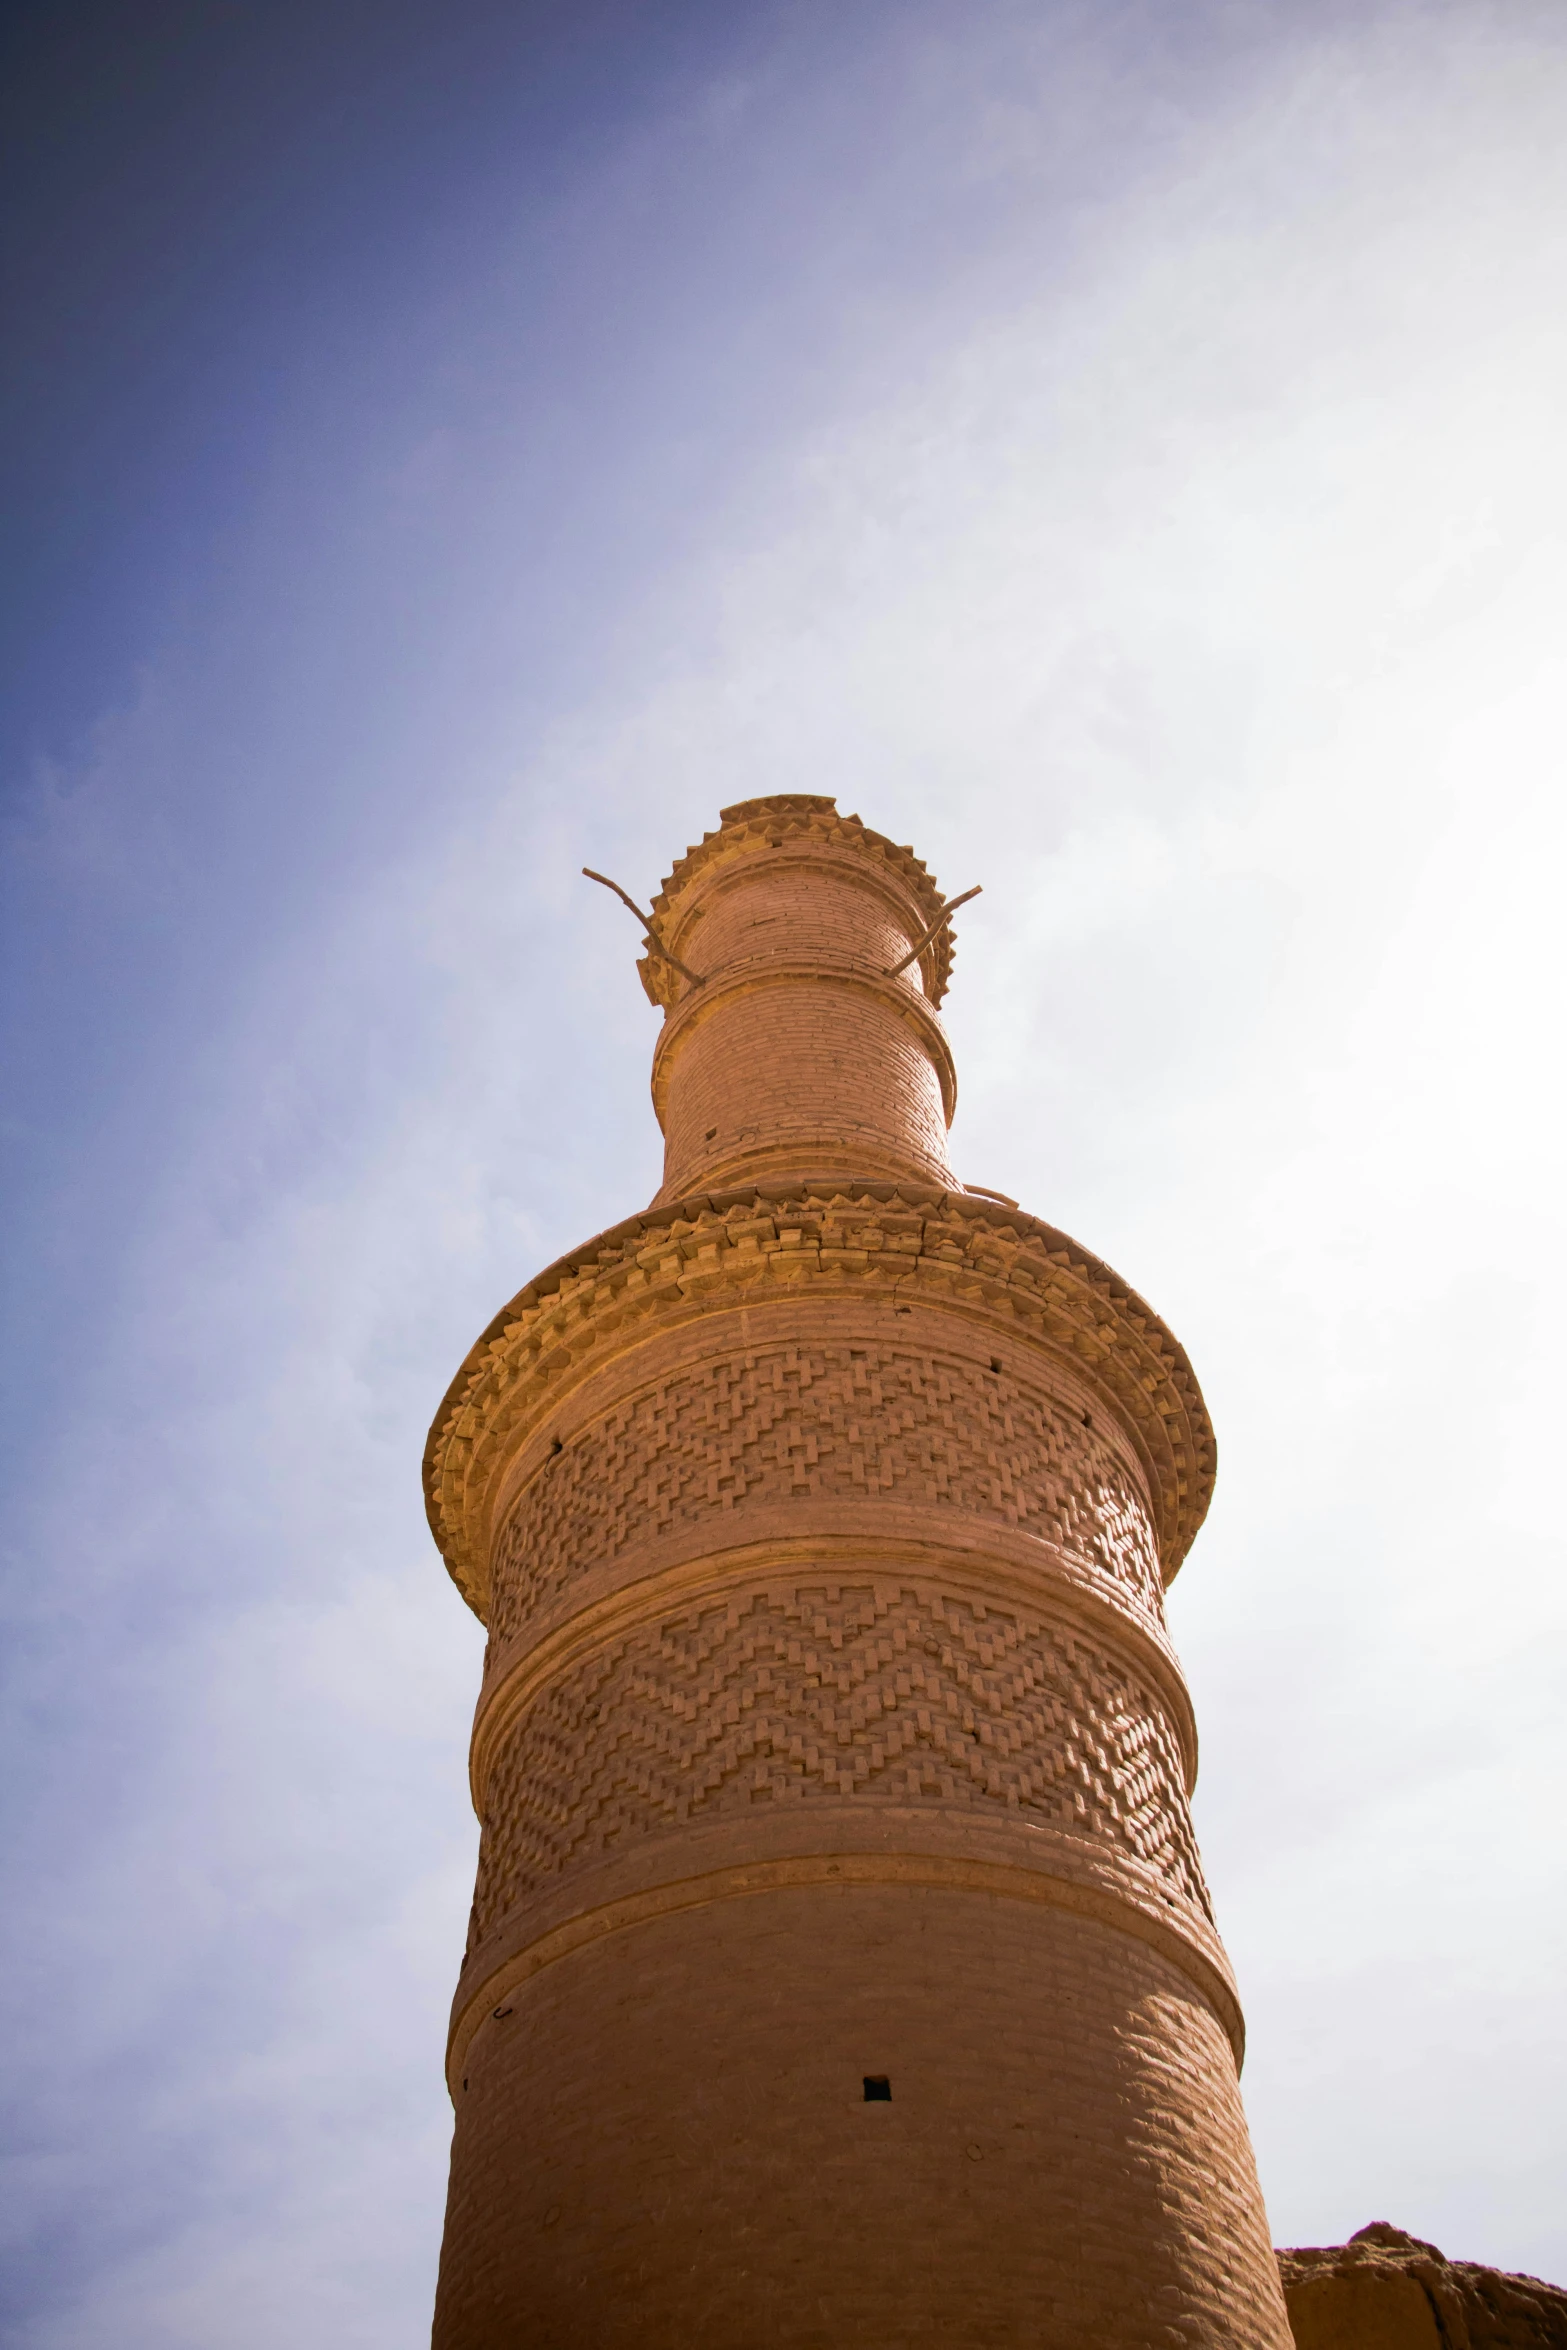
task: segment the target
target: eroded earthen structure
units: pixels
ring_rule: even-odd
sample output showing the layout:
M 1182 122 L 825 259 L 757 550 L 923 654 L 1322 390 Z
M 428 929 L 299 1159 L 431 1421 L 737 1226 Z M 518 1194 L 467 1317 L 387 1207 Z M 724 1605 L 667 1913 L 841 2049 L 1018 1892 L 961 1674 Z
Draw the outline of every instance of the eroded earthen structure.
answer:
M 1447 2259 L 1437 2247 L 1385 2222 L 1372 2222 L 1342 2246 L 1287 2249 L 1277 2255 L 1297 2350 L 1567 2350 L 1567 2292 L 1533 2277 Z
M 471 1759 L 482 1841 L 473 1923 L 453 2015 L 449 2071 L 457 2118 L 435 2338 L 439 2350 L 766 2350 L 774 2345 L 1035 2344 L 1042 2350 L 1282 2350 L 1290 2336 L 1236 2084 L 1242 2022 L 1187 1813 L 1196 1738 L 1161 1599 L 1205 1513 L 1215 1456 L 1200 1392 L 1175 1338 L 1103 1264 L 1034 1216 L 957 1182 L 946 1157 L 956 1080 L 938 1013 L 952 952 L 943 899 L 920 861 L 817 796 L 743 803 L 677 865 L 656 902 L 643 982 L 665 1014 L 652 1077 L 667 1166 L 655 1203 L 549 1269 L 495 1318 L 448 1393 L 427 1453 L 430 1517 L 451 1570 L 491 1633 Z

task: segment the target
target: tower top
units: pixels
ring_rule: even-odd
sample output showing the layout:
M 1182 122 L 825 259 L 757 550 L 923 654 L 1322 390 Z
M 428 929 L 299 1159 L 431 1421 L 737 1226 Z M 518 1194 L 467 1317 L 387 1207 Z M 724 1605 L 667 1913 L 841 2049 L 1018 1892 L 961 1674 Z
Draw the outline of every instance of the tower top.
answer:
M 463 1366 L 432 1429 L 425 1470 L 431 1523 L 454 1577 L 488 1621 L 491 1546 L 525 1424 L 542 1444 L 565 1395 L 664 1318 L 704 1320 L 748 1299 L 818 1297 L 836 1314 L 843 1283 L 896 1318 L 937 1296 L 961 1316 L 1000 1313 L 1059 1355 L 1138 1454 L 1164 1579 L 1174 1575 L 1205 1513 L 1215 1471 L 1212 1428 L 1182 1349 L 1155 1314 L 1100 1261 L 1002 1195 L 960 1182 L 946 1154 L 957 1076 L 934 1000 L 950 970 L 949 902 L 920 860 L 819 795 L 789 794 L 736 803 L 676 865 L 647 914 L 628 899 L 650 939 L 643 980 L 664 1016 L 651 1067 L 653 1104 L 665 1137 L 664 1181 L 651 1205 L 538 1276 L 489 1326 Z
M 652 1095 L 667 1147 L 661 1198 L 789 1174 L 836 1172 L 862 1179 L 909 1178 L 945 1187 L 954 1181 L 945 1141 L 956 1103 L 956 1069 L 936 1010 L 953 962 L 949 917 L 968 896 L 947 901 L 922 861 L 822 795 L 786 794 L 737 803 L 722 810 L 719 825 L 681 858 L 653 901 L 639 975 L 665 1020 L 653 1057 Z
M 824 850 L 863 861 L 884 876 L 896 901 L 922 917 L 917 927 L 922 932 L 939 923 L 946 902 L 932 874 L 909 846 L 899 845 L 865 825 L 857 814 L 841 815 L 832 796 L 799 793 L 773 795 L 739 802 L 720 810 L 720 825 L 685 853 L 662 884 L 650 907 L 660 938 L 677 953 L 700 891 L 719 876 L 720 869 L 759 854 Z M 943 925 L 920 953 L 918 960 L 923 995 L 933 1008 L 940 1005 L 948 987 L 955 950 L 949 927 Z M 658 955 L 649 955 L 637 965 L 650 1001 L 670 1011 L 684 990 L 678 971 Z

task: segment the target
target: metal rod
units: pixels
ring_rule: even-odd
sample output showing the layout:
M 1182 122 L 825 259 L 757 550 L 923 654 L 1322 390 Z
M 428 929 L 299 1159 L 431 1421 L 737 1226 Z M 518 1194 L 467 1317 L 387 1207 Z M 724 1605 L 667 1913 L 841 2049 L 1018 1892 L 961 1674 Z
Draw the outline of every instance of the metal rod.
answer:
M 589 868 L 582 868 L 583 874 L 609 889 L 631 910 L 643 927 L 647 946 L 666 961 L 694 986 L 705 985 L 705 978 L 693 972 L 670 951 L 657 936 L 651 915 L 644 913 L 621 887 L 608 877 Z
M 945 926 L 957 909 L 982 893 L 982 884 L 975 887 L 948 901 L 937 920 L 916 943 L 900 963 L 886 971 L 885 976 L 898 976 L 912 964 Z

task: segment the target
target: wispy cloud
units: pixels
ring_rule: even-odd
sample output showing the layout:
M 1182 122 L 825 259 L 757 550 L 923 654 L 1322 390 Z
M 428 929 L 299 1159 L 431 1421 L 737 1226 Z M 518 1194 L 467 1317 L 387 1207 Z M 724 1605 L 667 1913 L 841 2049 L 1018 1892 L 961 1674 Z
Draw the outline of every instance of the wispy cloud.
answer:
M 338 329 L 274 430 L 266 490 L 226 547 L 232 574 L 38 806 L 28 863 L 40 1047 L 23 1112 L 53 1173 L 22 1280 L 38 1375 L 26 1395 L 12 1776 L 22 1791 L 12 2033 L 25 2135 L 9 2175 L 13 2339 L 44 2349 L 416 2343 L 427 2326 L 447 2130 L 438 2055 L 472 1871 L 463 1753 L 479 1638 L 427 1543 L 416 1488 L 424 1426 L 467 1342 L 530 1270 L 650 1196 L 659 1168 L 631 924 L 576 875 L 590 861 L 644 890 L 734 796 L 826 789 L 984 895 L 964 918 L 951 1018 L 962 1083 L 956 1163 L 1077 1232 L 1148 1294 L 1189 1345 L 1220 1426 L 1221 1496 L 1173 1601 L 1206 1743 L 1200 1826 L 1252 2023 L 1247 2096 L 1280 2240 L 1330 2240 L 1382 2213 L 1469 2256 L 1566 2274 L 1555 2017 L 1563 1909 L 1555 1853 L 1563 1543 L 1546 1474 L 1559 1410 L 1562 671 L 1567 39 L 1548 10 L 1075 10 L 889 11 L 822 51 L 776 18 L 595 147 L 543 240 L 536 216 L 502 226 L 416 299 L 445 346 L 378 391 Z

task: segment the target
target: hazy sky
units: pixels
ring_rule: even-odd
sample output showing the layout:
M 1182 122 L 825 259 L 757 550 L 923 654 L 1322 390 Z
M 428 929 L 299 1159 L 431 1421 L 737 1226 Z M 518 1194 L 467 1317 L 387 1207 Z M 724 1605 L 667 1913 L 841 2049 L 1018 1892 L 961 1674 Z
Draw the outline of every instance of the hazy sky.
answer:
M 440 2059 L 476 1850 L 464 1762 L 481 1642 L 424 1529 L 417 1468 L 427 1422 L 471 1338 L 534 1269 L 647 1200 L 659 1178 L 635 931 L 581 864 L 645 893 L 734 797 L 826 790 L 968 888 L 950 1020 L 961 1076 L 955 1164 L 1074 1232 L 1152 1299 L 1190 1349 L 1220 1432 L 1219 1498 L 1171 1602 L 1205 1740 L 1198 1827 L 1251 2024 L 1245 2089 L 1277 2241 L 1331 2241 L 1384 2216 L 1462 2255 L 1567 2279 L 1563 1805 L 1562 927 L 1567 576 L 1567 14 L 1552 4 L 931 0 L 490 7 L 477 0 L 131 1 L 8 12 L 6 486 L 5 935 L 10 1257 L 5 2109 L 0 2331 L 24 2350 L 411 2350 L 426 2339 L 450 2125 Z

